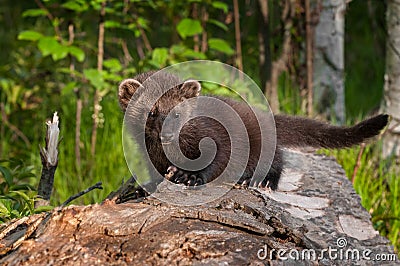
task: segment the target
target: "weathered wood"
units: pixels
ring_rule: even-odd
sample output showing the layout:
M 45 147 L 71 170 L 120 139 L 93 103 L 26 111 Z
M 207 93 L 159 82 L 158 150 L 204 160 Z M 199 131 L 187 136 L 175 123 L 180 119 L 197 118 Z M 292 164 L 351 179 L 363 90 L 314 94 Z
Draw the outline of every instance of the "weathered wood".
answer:
M 222 197 L 212 202 L 198 206 L 176 206 L 148 197 L 141 202 L 117 204 L 109 199 L 100 205 L 82 206 L 70 206 L 60 210 L 53 211 L 47 223 L 41 222 L 29 239 L 23 240 L 17 250 L 9 249 L 7 254 L 0 259 L 1 265 L 131 265 L 138 263 L 145 265 L 155 265 L 222 264 L 241 265 L 245 264 L 260 265 L 264 263 L 276 265 L 351 265 L 355 264 L 364 265 L 395 265 L 394 261 L 379 262 L 362 260 L 330 260 L 326 251 L 323 259 L 290 261 L 277 260 L 278 248 L 287 251 L 282 256 L 314 250 L 319 256 L 323 249 L 336 249 L 336 255 L 344 254 L 348 250 L 357 250 L 361 253 L 371 249 L 371 258 L 377 254 L 393 255 L 393 249 L 389 244 L 388 240 L 380 236 L 372 227 L 369 214 L 360 204 L 360 198 L 354 191 L 343 170 L 332 159 L 321 156 L 291 152 L 284 152 L 287 159 L 286 170 L 279 190 L 275 192 L 263 191 L 256 189 L 233 189 Z M 24 233 L 36 219 L 44 220 L 43 215 L 34 215 L 9 231 L 2 231 L 0 252 L 19 240 L 18 236 Z M 272 262 L 264 250 L 273 251 Z
M 40 147 L 40 153 L 42 164 L 42 172 L 38 187 L 38 196 L 42 199 L 35 203 L 35 207 L 49 205 L 49 202 L 53 188 L 54 179 L 54 175 L 58 164 L 58 155 L 59 133 L 60 131 L 58 126 L 59 124 L 59 119 L 56 111 L 53 116 L 53 119 L 46 122 L 47 128 L 47 132 L 45 140 L 46 142 L 45 148 Z

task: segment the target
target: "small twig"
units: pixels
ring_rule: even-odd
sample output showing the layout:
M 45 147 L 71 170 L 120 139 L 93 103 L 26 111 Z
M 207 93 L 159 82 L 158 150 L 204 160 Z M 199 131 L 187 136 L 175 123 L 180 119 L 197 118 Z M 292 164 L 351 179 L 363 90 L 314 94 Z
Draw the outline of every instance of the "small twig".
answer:
M 82 100 L 80 96 L 79 88 L 75 87 L 74 90 L 75 94 L 77 98 L 76 103 L 76 116 L 75 139 L 75 161 L 76 169 L 78 169 L 78 173 L 80 173 L 81 158 L 80 149 L 80 133 L 81 127 L 82 105 Z M 69 37 L 69 41 L 67 42 L 71 45 L 74 43 L 75 37 L 74 25 L 72 21 L 70 21 L 68 27 Z M 69 55 L 70 61 L 70 67 L 69 67 L 71 72 L 70 76 L 72 80 L 73 80 L 77 79 L 74 73 L 75 69 L 75 60 L 73 56 Z
M 142 38 L 144 44 L 146 48 L 149 52 L 152 52 L 153 50 L 149 40 L 143 28 L 138 24 L 137 25 L 137 26 L 140 32 L 140 34 Z
M 28 138 L 24 135 L 22 131 L 20 130 L 14 125 L 10 123 L 5 112 L 5 110 L 4 103 L 0 103 L 0 107 L 1 117 L 2 122 L 13 131 L 14 131 L 16 135 L 22 139 L 25 143 L 28 149 L 29 147 L 30 149 L 31 144 Z
M 54 17 L 50 12 L 40 0 L 35 0 L 35 2 L 39 7 L 41 9 L 45 11 L 46 13 L 46 15 L 52 24 L 54 28 L 56 35 L 59 40 L 62 40 L 62 37 L 61 32 L 57 24 L 53 23 L 54 19 Z
M 103 189 L 102 184 L 102 182 L 98 182 L 98 183 L 70 197 L 63 203 L 59 206 L 62 208 L 69 204 L 72 201 L 95 189 Z
M 351 180 L 354 185 L 355 178 L 360 167 L 363 153 L 365 148 L 365 143 L 362 143 L 360 146 L 360 151 L 359 151 L 355 167 L 354 168 Z
M 238 0 L 233 0 L 234 9 L 234 13 L 235 23 L 234 21 L 235 26 L 235 30 L 236 50 L 236 61 L 238 69 L 242 72 L 243 72 L 243 61 L 242 56 L 241 39 L 240 26 L 239 7 Z
M 307 113 L 309 117 L 312 117 L 313 113 L 313 37 L 314 39 L 313 29 L 311 23 L 311 13 L 310 0 L 305 0 L 306 27 L 306 61 L 307 83 Z
M 208 14 L 207 9 L 203 6 L 201 10 L 201 20 L 203 29 L 201 43 L 201 52 L 204 53 L 206 52 L 208 48 L 208 45 L 207 38 L 208 40 L 206 28 L 206 23 L 208 20 L 209 15 Z
M 197 34 L 193 36 L 193 40 L 194 44 L 193 50 L 196 52 L 199 52 L 200 50 L 200 41 L 199 34 Z M 193 19 L 198 20 L 199 17 L 198 12 L 198 7 L 197 3 L 192 3 L 192 15 Z M 204 28 L 203 29 L 204 31 Z
M 131 55 L 130 56 L 129 48 L 128 48 L 126 40 L 122 39 L 121 41 L 121 45 L 124 56 L 124 65 L 127 66 L 133 61 L 133 59 Z

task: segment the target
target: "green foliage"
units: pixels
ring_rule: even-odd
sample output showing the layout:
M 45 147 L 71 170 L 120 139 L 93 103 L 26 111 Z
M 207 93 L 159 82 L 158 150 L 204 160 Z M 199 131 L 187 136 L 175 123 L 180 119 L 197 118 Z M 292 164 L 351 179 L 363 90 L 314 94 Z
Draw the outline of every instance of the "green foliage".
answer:
M 201 24 L 199 20 L 189 19 L 190 18 L 186 18 L 179 22 L 179 23 L 176 28 L 178 30 L 177 31 L 182 38 L 185 39 L 186 37 L 193 36 L 202 32 L 203 30 Z
M 44 36 L 40 33 L 35 31 L 34 31 L 29 30 L 21 32 L 18 36 L 18 40 L 25 40 L 32 41 L 36 41 L 43 37 Z
M 31 184 L 33 179 L 37 177 L 33 172 L 33 166 L 25 166 L 21 160 L 13 159 L 7 160 L 0 160 L 0 221 L 5 222 L 11 219 L 29 215 L 35 212 L 34 207 L 35 190 Z
M 210 38 L 208 41 L 209 47 L 216 50 L 224 53 L 228 55 L 233 55 L 235 52 L 226 41 L 223 40 L 218 38 Z
M 385 19 L 385 1 L 363 1 L 357 0 L 349 4 L 346 14 L 345 59 L 345 67 L 346 71 L 345 76 L 345 94 L 346 114 L 352 118 L 362 115 L 367 115 L 370 111 L 378 108 L 381 103 L 383 92 L 385 68 L 385 48 L 386 44 Z
M 165 67 L 167 62 L 168 56 L 168 49 L 166 48 L 155 48 L 152 54 L 152 65 L 153 63 L 155 67 L 160 68 Z

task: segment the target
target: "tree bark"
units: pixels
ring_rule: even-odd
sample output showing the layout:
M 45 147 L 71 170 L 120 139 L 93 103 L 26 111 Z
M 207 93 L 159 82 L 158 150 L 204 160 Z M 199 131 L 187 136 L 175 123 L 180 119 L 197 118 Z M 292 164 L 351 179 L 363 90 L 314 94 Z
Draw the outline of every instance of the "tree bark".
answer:
M 314 40 L 313 27 L 311 17 L 311 11 L 310 0 L 305 0 L 305 6 L 306 28 L 306 57 L 307 89 L 307 113 L 309 117 L 313 117 L 313 60 L 313 38 Z
M 241 41 L 241 37 L 240 22 L 239 7 L 238 0 L 233 0 L 234 12 L 234 17 L 235 33 L 236 53 L 236 64 L 238 69 L 242 72 L 243 72 L 243 61 L 242 54 Z
M 394 1 L 387 1 L 387 12 L 386 16 L 387 22 L 387 33 L 388 31 L 386 50 L 386 73 L 384 79 L 385 83 L 384 88 L 384 105 L 383 107 L 384 111 L 391 115 L 392 119 L 386 132 L 383 141 L 383 156 L 386 157 L 393 155 L 399 158 L 400 156 L 400 26 L 399 22 L 400 18 L 400 6 L 398 2 Z
M 233 189 L 219 199 L 198 206 L 178 206 L 162 202 L 151 196 L 140 202 L 129 202 L 118 205 L 109 200 L 100 205 L 82 206 L 70 206 L 63 209 L 57 209 L 47 214 L 40 214 L 26 217 L 8 224 L 0 230 L 0 265 L 133 265 L 139 263 L 143 265 L 262 265 L 348 265 L 375 265 L 374 261 L 343 259 L 328 259 L 326 248 L 336 249 L 333 255 L 338 255 L 340 250 L 345 254 L 348 249 L 362 252 L 368 249 L 372 258 L 376 254 L 384 254 L 396 260 L 381 261 L 379 265 L 394 265 L 398 260 L 389 242 L 375 231 L 370 220 L 370 214 L 360 205 L 360 199 L 341 168 L 333 160 L 322 156 L 285 151 L 286 173 L 282 178 L 279 191 L 273 192 L 256 189 Z M 317 258 L 293 260 L 289 258 L 289 254 L 307 254 L 314 250 L 316 255 L 325 255 L 324 259 Z M 162 192 L 173 198 L 192 190 L 182 189 L 179 193 L 166 189 Z M 284 253 L 278 258 L 277 252 L 281 249 Z M 284 255 L 289 259 L 284 262 Z
M 271 66 L 272 61 L 270 47 L 270 29 L 268 5 L 269 1 L 267 0 L 258 0 L 259 18 L 258 32 L 259 52 L 259 59 L 260 77 L 261 85 L 264 89 L 262 90 L 267 91 L 267 83 L 271 78 L 271 70 L 272 64 Z
M 325 113 L 330 119 L 335 119 L 340 123 L 344 123 L 345 119 L 344 76 L 344 15 L 346 8 L 346 0 L 314 0 L 313 2 L 315 7 L 319 8 L 319 2 L 323 3 L 320 11 L 319 20 L 315 29 L 315 38 L 314 42 L 315 46 L 314 55 L 314 73 L 313 78 L 314 82 L 314 104 L 319 113 Z

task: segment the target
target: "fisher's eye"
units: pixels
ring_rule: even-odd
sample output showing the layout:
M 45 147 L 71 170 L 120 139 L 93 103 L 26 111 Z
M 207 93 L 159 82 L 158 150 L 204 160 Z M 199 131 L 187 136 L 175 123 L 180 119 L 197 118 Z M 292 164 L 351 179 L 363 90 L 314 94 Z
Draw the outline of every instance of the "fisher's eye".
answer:
M 154 117 L 155 116 L 155 112 L 153 111 L 149 111 L 148 113 L 148 117 Z

